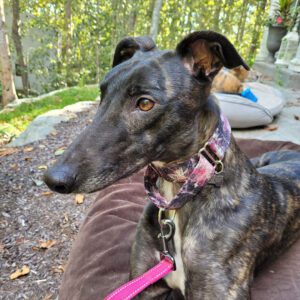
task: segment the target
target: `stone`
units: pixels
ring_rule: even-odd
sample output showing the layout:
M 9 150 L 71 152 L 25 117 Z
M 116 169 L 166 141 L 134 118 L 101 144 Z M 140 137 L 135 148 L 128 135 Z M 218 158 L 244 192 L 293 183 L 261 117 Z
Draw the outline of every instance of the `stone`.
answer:
M 56 110 L 52 110 L 35 118 L 23 133 L 13 141 L 6 146 L 9 147 L 18 147 L 26 145 L 43 139 L 52 132 L 54 131 L 56 125 L 62 122 L 66 122 L 73 118 L 77 117 L 76 113 L 77 113 L 91 109 L 96 103 L 95 101 L 82 101 L 65 107 L 62 109 Z
M 258 55 L 256 57 L 256 61 L 261 62 L 273 62 L 274 58 L 273 60 L 272 54 L 268 51 L 267 46 L 267 42 L 268 34 L 269 30 L 267 26 L 266 28 L 265 26 L 262 39 Z M 280 0 L 271 0 L 269 13 L 269 17 L 270 17 L 274 16 L 276 8 L 278 7 L 279 1 Z
M 300 121 L 294 117 L 300 115 L 300 90 L 296 90 L 281 88 L 280 89 L 286 100 L 286 105 L 283 109 L 281 113 L 276 117 L 272 124 L 273 125 L 277 126 L 277 129 L 273 131 L 269 131 L 262 127 L 254 129 L 233 130 L 233 135 L 238 138 L 250 138 L 264 140 L 269 140 L 290 141 L 297 144 L 300 144 Z
M 271 80 L 275 82 L 277 86 L 300 90 L 300 73 L 299 73 L 290 70 L 290 68 L 286 68 L 278 66 L 277 66 L 273 64 L 261 62 L 255 62 L 253 66 L 254 70 L 258 71 L 258 72 L 262 73 L 263 76 L 267 76 Z M 299 72 L 300 72 L 300 60 L 299 62 Z
M 288 68 L 290 70 L 298 73 L 299 75 L 300 71 L 300 44 L 299 44 L 296 55 L 291 61 Z M 299 82 L 298 84 L 300 85 Z
M 278 130 L 270 131 L 264 129 L 238 130 L 233 130 L 233 135 L 238 138 L 250 138 L 263 140 L 290 141 L 297 144 L 300 144 L 300 133 L 299 135 L 300 127 L 300 121 L 295 120 L 295 115 L 300 114 L 300 106 L 298 107 L 285 107 L 279 116 L 275 120 L 273 124 L 278 126 Z
M 295 55 L 296 54 L 299 41 L 299 34 L 298 34 L 296 26 L 295 26 L 293 30 L 283 37 L 279 51 L 277 59 L 275 63 L 277 65 L 288 67 L 289 64 L 292 59 Z

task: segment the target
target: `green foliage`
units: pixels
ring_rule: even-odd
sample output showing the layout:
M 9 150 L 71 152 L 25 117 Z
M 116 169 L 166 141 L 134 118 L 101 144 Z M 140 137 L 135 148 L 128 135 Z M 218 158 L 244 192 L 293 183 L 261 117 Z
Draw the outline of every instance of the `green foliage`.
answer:
M 267 27 L 268 26 L 281 26 L 289 28 L 292 26 L 295 18 L 293 15 L 293 12 L 292 5 L 294 1 L 292 0 L 279 0 L 279 2 L 276 7 L 274 13 L 274 17 L 268 18 L 266 22 Z
M 58 93 L 52 96 L 47 97 L 43 99 L 29 104 L 24 103 L 18 106 L 12 111 L 0 114 L 0 130 L 4 130 L 8 124 L 12 125 L 16 130 L 23 131 L 33 119 L 39 115 L 51 110 L 55 109 L 59 109 L 71 104 L 81 101 L 91 101 L 96 99 L 99 94 L 98 87 L 85 86 L 87 87 L 74 87 Z
M 66 20 L 66 0 L 20 0 L 22 13 L 26 15 L 21 26 L 23 38 L 30 36 L 37 42 L 28 50 L 28 65 L 30 70 L 40 82 L 46 82 L 43 86 L 43 91 L 48 91 L 66 86 L 81 85 L 98 82 L 103 75 L 110 69 L 113 52 L 118 41 L 122 38 L 129 35 L 149 35 L 154 0 L 71 0 L 72 18 Z M 179 2 L 174 0 L 165 0 L 161 10 L 159 32 L 157 39 L 158 47 L 164 49 L 173 49 L 184 35 L 195 30 L 212 29 L 227 35 L 248 62 L 253 62 L 258 47 L 264 24 L 264 20 L 268 12 L 268 0 L 205 0 L 201 1 L 193 0 L 184 0 Z

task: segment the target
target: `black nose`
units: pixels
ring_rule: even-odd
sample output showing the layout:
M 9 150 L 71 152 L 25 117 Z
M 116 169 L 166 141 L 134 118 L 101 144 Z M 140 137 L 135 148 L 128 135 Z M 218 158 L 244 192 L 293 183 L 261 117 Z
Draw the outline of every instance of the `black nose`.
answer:
M 44 175 L 44 181 L 50 189 L 59 193 L 70 193 L 74 190 L 75 186 L 76 176 L 75 170 L 71 166 L 65 165 L 57 165 L 59 166 L 54 166 L 49 169 L 48 170 Z

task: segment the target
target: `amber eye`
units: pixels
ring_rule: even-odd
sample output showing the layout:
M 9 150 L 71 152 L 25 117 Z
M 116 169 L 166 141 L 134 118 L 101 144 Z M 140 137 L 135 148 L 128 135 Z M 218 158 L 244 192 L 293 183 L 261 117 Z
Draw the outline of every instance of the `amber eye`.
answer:
M 155 102 L 149 99 L 145 98 L 140 98 L 137 103 L 137 107 L 141 110 L 144 111 L 148 111 L 152 109 L 154 107 L 155 103 Z

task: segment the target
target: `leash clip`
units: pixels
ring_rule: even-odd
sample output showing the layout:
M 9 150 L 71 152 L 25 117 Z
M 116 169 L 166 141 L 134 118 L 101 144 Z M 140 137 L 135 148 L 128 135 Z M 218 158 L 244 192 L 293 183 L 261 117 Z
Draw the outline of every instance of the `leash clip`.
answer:
M 176 266 L 174 257 L 170 254 L 168 247 L 168 243 L 173 237 L 175 233 L 175 226 L 174 222 L 170 219 L 164 219 L 162 215 L 163 215 L 164 210 L 163 209 L 159 209 L 158 217 L 158 221 L 160 228 L 160 233 L 158 234 L 158 238 L 162 240 L 162 250 L 160 254 L 160 256 L 161 260 L 166 259 L 173 264 L 173 271 L 177 270 L 176 269 Z

